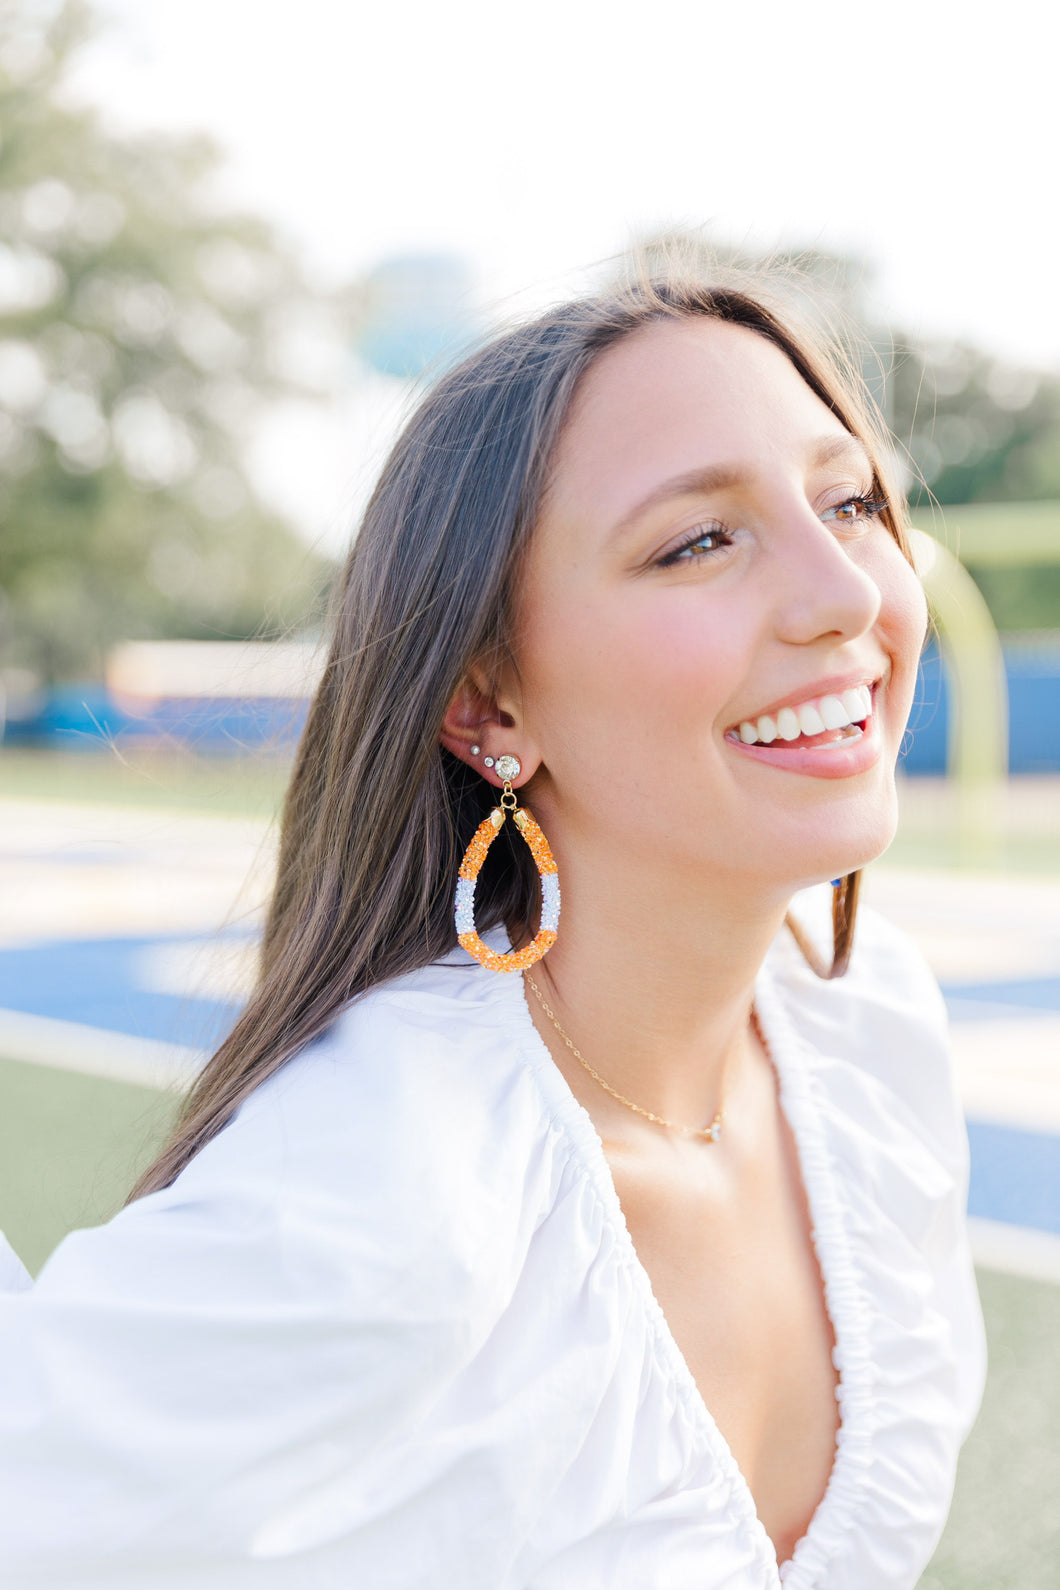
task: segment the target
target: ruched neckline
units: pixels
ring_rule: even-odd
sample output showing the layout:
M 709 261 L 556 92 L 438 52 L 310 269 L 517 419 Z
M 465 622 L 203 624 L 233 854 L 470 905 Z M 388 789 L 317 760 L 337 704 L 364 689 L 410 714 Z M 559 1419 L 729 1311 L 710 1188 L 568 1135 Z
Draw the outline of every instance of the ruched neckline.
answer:
M 711 1456 L 729 1491 L 733 1512 L 761 1571 L 782 1590 L 814 1590 L 858 1509 L 871 1440 L 873 1371 L 868 1326 L 868 1304 L 853 1264 L 827 1144 L 815 1108 L 803 1052 L 766 967 L 762 968 L 755 984 L 754 1009 L 778 1083 L 778 1097 L 795 1144 L 800 1176 L 811 1215 L 811 1233 L 835 1344 L 833 1359 L 840 1377 L 836 1392 L 841 1413 L 832 1466 L 821 1500 L 790 1558 L 780 1564 L 772 1541 L 758 1513 L 751 1488 L 700 1391 L 634 1245 L 600 1136 L 590 1115 L 573 1094 L 532 1020 L 522 975 L 498 980 L 514 1032 L 552 1120 L 564 1132 L 593 1188 L 631 1274 L 654 1336 L 659 1360 L 669 1376 L 685 1418 L 700 1445 Z

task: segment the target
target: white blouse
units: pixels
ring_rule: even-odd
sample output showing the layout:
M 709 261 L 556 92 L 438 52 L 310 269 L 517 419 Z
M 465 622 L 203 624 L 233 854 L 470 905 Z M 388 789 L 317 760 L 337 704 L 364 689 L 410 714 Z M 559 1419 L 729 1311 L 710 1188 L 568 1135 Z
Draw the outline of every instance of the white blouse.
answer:
M 918 954 L 902 935 L 864 910 L 851 972 L 840 982 L 818 981 L 786 932 L 777 939 L 757 984 L 756 1005 L 798 1151 L 835 1338 L 841 1420 L 831 1480 L 806 1534 L 780 1569 L 746 1483 L 698 1391 L 635 1254 L 598 1136 L 532 1025 L 519 976 L 490 974 L 461 952 L 361 997 L 322 1038 L 261 1087 L 171 1187 L 131 1205 L 104 1227 L 68 1235 L 28 1289 L 13 1272 L 0 1302 L 0 1583 L 71 1590 L 771 1590 L 894 1590 L 914 1585 L 943 1528 L 960 1444 L 977 1412 L 984 1376 L 983 1331 L 964 1225 L 968 1146 L 948 1062 L 941 997 Z

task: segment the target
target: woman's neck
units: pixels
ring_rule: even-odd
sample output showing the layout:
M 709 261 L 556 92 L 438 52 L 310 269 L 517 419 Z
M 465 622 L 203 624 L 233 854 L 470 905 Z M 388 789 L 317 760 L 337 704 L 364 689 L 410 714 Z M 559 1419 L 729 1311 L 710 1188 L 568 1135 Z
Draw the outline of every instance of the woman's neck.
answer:
M 586 1059 L 621 1094 L 670 1121 L 690 1125 L 710 1119 L 718 1107 L 727 1069 L 746 1034 L 755 977 L 784 917 L 786 901 L 745 900 L 734 887 L 708 889 L 685 878 L 665 879 L 656 866 L 639 878 L 635 864 L 599 866 L 582 850 L 563 869 L 563 906 L 558 943 L 531 973 L 568 1036 Z M 538 1030 L 552 1042 L 549 1022 L 530 1000 Z

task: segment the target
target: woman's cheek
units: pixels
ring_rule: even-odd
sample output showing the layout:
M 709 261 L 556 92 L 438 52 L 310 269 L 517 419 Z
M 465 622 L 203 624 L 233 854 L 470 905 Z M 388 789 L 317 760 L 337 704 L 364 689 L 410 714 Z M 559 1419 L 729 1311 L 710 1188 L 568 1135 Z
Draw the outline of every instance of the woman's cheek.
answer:
M 875 582 L 880 592 L 881 605 L 876 627 L 884 637 L 895 664 L 911 659 L 918 660 L 927 632 L 928 610 L 921 580 L 895 540 L 888 533 L 875 541 L 862 563 L 863 569 Z
M 900 743 L 912 705 L 919 663 L 927 633 L 928 621 L 928 606 L 920 579 L 896 545 L 893 556 L 888 557 L 886 568 L 881 568 L 879 579 L 882 601 L 878 627 L 891 663 L 891 674 L 888 690 L 893 732 Z
M 895 611 L 895 633 L 911 668 L 915 669 L 927 638 L 929 614 L 927 600 L 920 578 L 906 560 L 902 557 L 893 603 Z

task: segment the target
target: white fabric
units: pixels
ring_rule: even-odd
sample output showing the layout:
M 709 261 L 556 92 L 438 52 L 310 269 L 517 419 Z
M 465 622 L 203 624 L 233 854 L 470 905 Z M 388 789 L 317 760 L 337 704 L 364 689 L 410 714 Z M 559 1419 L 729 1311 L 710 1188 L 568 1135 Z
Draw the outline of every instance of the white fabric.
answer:
M 0 1292 L 25 1290 L 32 1286 L 32 1278 L 4 1235 L 0 1232 Z
M 0 1300 L 0 1581 L 11 1590 L 244 1590 L 778 1590 L 900 1590 L 914 1585 L 942 1530 L 959 1446 L 978 1408 L 984 1372 L 982 1325 L 964 1227 L 966 1139 L 949 1069 L 940 994 L 907 940 L 865 911 L 852 972 L 842 982 L 818 982 L 786 933 L 776 943 L 758 982 L 757 1007 L 798 1147 L 837 1344 L 842 1422 L 831 1483 L 807 1533 L 781 1571 L 745 1483 L 698 1393 L 632 1248 L 599 1140 L 531 1024 L 520 977 L 487 973 L 463 955 L 375 990 L 344 1013 L 329 1034 L 262 1087 L 171 1187 L 130 1206 L 104 1227 L 67 1236 L 30 1290 Z

